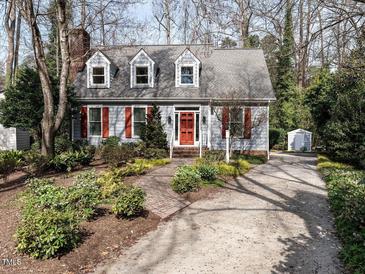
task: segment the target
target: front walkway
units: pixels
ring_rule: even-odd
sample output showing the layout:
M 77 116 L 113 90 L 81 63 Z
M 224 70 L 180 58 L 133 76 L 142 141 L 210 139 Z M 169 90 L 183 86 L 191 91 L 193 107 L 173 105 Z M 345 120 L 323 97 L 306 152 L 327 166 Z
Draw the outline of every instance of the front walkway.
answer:
M 292 154 L 275 155 L 267 164 L 258 166 L 245 175 L 226 185 L 226 190 L 212 200 L 200 200 L 177 214 L 171 221 L 162 223 L 157 230 L 150 233 L 129 249 L 118 261 L 97 268 L 96 273 L 251 273 L 344 273 L 338 258 L 339 243 L 335 236 L 332 220 L 327 201 L 327 194 L 324 183 L 315 170 L 316 158 L 312 156 L 296 156 Z
M 177 168 L 178 167 L 185 164 L 192 163 L 193 159 L 173 159 L 171 163 L 165 166 L 156 169 L 139 178 L 135 183 L 144 189 L 147 195 L 145 205 L 147 210 L 151 211 L 155 214 L 164 219 L 170 216 L 176 212 L 182 209 L 190 204 L 190 203 L 172 190 L 170 186 L 170 183 L 174 175 Z

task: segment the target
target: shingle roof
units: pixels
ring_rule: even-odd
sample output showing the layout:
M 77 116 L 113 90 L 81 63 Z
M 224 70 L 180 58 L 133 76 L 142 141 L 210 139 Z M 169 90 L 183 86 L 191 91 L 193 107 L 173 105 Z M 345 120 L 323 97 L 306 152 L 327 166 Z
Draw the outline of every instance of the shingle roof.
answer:
M 213 99 L 234 99 L 266 101 L 269 100 L 275 100 L 275 96 L 262 50 L 250 49 L 216 49 L 209 45 L 149 45 L 145 46 L 117 46 L 97 48 L 93 49 L 102 51 L 119 69 L 115 77 L 111 79 L 111 87 L 108 89 L 87 89 L 86 69 L 78 74 L 75 81 L 76 93 L 79 98 L 88 99 L 123 99 L 127 98 L 152 99 L 200 99 L 204 100 Z M 156 78 L 154 88 L 130 88 L 130 66 L 128 63 L 138 52 L 142 47 L 155 62 L 155 70 L 159 69 L 159 74 Z M 175 67 L 174 62 L 187 47 L 201 62 L 200 88 L 184 87 L 175 87 Z

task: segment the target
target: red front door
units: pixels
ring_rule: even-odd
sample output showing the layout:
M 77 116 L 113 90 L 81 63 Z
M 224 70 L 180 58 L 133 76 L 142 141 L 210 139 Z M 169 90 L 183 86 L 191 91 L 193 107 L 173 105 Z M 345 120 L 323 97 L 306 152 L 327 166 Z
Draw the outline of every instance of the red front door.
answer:
M 181 112 L 180 115 L 180 144 L 183 145 L 194 145 L 194 113 L 192 112 Z

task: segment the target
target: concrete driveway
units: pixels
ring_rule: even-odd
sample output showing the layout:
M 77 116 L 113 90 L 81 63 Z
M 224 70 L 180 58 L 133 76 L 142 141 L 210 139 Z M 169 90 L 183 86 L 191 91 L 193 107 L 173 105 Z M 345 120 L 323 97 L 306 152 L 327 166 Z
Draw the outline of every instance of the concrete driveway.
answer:
M 99 267 L 95 273 L 255 273 L 344 273 L 338 258 L 339 243 L 334 234 L 333 222 L 328 206 L 325 185 L 315 170 L 316 158 L 312 155 L 275 154 L 267 164 L 257 167 L 245 175 L 226 185 L 226 189 L 211 200 L 198 201 L 181 212 L 170 221 L 162 223 L 157 230 L 147 235 L 125 253 L 119 260 Z

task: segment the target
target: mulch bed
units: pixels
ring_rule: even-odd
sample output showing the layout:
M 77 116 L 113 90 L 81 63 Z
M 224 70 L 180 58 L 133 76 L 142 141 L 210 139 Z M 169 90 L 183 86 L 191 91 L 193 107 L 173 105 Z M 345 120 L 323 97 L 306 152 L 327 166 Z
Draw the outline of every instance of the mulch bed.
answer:
M 100 262 L 118 257 L 122 254 L 124 249 L 130 246 L 134 243 L 143 235 L 157 228 L 160 218 L 152 213 L 147 211 L 141 216 L 137 218 L 129 220 L 125 219 L 118 219 L 105 208 L 100 208 L 97 213 L 95 220 L 83 223 L 82 226 L 85 235 L 82 243 L 77 248 L 66 254 L 57 258 L 45 260 L 37 260 L 25 255 L 19 254 L 15 251 L 16 244 L 14 236 L 16 229 L 21 217 L 17 197 L 25 188 L 24 182 L 26 178 L 23 173 L 18 173 L 11 176 L 7 183 L 0 183 L 0 273 L 9 274 L 48 273 L 57 274 L 86 273 L 92 270 Z M 55 174 L 49 173 L 44 176 L 54 179 L 57 185 L 68 186 L 73 183 L 73 177 L 85 168 L 83 168 L 71 173 L 59 173 Z M 99 171 L 105 170 L 106 166 L 99 163 L 93 163 L 92 167 Z

